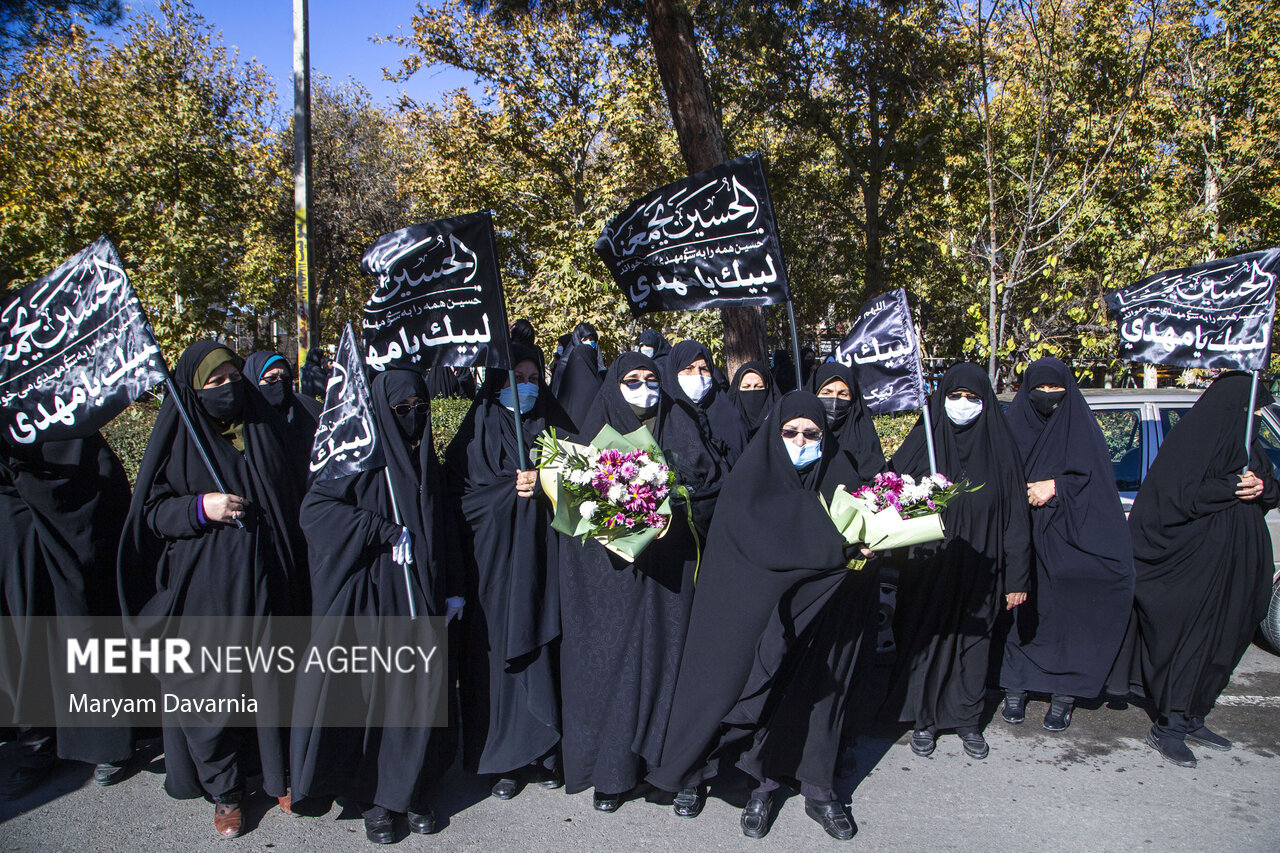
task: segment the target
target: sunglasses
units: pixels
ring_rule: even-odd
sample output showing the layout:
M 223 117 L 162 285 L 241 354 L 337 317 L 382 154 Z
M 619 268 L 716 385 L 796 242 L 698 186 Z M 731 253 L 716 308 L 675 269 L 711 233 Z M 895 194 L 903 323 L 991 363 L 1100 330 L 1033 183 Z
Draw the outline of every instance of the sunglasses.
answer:
M 659 382 L 655 380 L 650 381 L 635 379 L 623 381 L 621 384 L 633 391 L 640 389 L 643 385 L 651 389 L 655 389 L 659 388 Z
M 785 439 L 791 440 L 802 434 L 805 439 L 812 441 L 820 441 L 823 435 L 822 431 L 817 429 L 809 429 L 799 430 L 787 427 L 783 427 L 780 431 L 781 436 Z
M 981 397 L 973 393 L 961 391 L 949 393 L 946 395 L 947 399 L 955 401 L 964 400 L 975 402 L 981 401 Z
M 411 412 L 422 413 L 429 411 L 430 406 L 429 402 L 420 402 L 415 404 L 401 403 L 391 407 L 393 413 L 399 416 L 404 416 L 410 414 Z

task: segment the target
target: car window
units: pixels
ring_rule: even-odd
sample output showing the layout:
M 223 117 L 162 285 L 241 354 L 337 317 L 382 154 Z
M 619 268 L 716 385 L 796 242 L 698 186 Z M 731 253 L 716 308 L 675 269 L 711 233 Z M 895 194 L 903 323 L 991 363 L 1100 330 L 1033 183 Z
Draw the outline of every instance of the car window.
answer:
M 1118 491 L 1133 492 L 1139 488 L 1142 474 L 1142 434 L 1140 409 L 1102 409 L 1093 411 L 1103 434 L 1112 463 Z
M 1177 423 L 1181 416 L 1190 410 L 1191 406 L 1189 405 L 1182 407 L 1168 407 L 1162 406 L 1160 410 L 1161 436 L 1167 436 L 1171 428 Z
M 1262 444 L 1265 451 L 1270 458 L 1274 466 L 1280 469 L 1280 439 L 1267 421 L 1262 418 L 1258 431 L 1258 440 Z

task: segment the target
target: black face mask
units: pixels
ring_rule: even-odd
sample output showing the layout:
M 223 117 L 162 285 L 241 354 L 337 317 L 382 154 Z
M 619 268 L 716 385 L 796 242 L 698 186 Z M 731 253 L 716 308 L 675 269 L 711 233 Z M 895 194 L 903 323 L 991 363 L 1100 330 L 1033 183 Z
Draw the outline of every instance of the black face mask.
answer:
M 1066 391 L 1049 391 L 1038 389 L 1033 389 L 1028 394 L 1028 399 L 1033 409 L 1043 417 L 1048 418 L 1062 402 L 1066 395 Z
M 198 389 L 196 393 L 201 405 L 207 414 L 215 420 L 226 424 L 240 420 L 244 404 L 244 388 L 242 380 L 235 380 L 210 388 Z
M 258 386 L 259 391 L 269 404 L 278 409 L 283 409 L 290 396 L 290 383 L 283 381 L 276 382 Z
M 754 420 L 759 417 L 768 396 L 768 391 L 765 389 L 756 389 L 754 390 L 738 390 L 738 398 L 743 403 L 743 408 L 749 417 Z
M 819 397 L 819 401 L 826 412 L 830 428 L 837 428 L 842 425 L 852 407 L 852 400 L 835 397 Z
M 425 431 L 428 413 L 414 410 L 404 415 L 394 413 L 398 429 L 405 440 L 411 444 L 416 444 L 420 442 Z

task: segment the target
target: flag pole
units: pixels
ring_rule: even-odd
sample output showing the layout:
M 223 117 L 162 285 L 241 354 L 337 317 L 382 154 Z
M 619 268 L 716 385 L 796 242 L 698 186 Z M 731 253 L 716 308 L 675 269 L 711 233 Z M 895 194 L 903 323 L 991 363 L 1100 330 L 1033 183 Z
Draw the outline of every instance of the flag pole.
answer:
M 932 426 L 929 403 L 926 398 L 926 402 L 922 410 L 926 441 L 931 474 L 935 476 L 938 472 L 933 435 L 932 434 Z
M 1251 388 L 1247 414 L 1245 437 L 1245 449 L 1246 457 L 1242 474 L 1249 472 L 1249 463 L 1251 451 L 1251 438 L 1258 388 L 1260 371 L 1256 370 L 1252 372 Z
M 188 413 L 182 403 L 172 379 L 167 370 L 166 365 L 166 373 L 165 384 L 182 419 L 190 436 L 192 437 L 200 456 L 211 476 L 217 489 L 223 494 L 227 494 L 227 490 L 208 453 L 200 436 L 195 429 Z M 237 527 L 243 528 L 245 524 L 239 519 L 233 519 Z
M 393 484 L 388 464 L 384 466 L 384 472 L 388 488 L 395 523 L 403 528 L 402 516 L 399 509 Z M 405 562 L 403 566 L 411 620 L 417 620 L 417 609 L 412 590 L 411 575 L 409 565 L 413 558 Z
M 499 301 L 502 313 L 501 321 L 502 327 L 506 332 L 506 352 L 508 364 L 508 376 L 515 404 L 513 412 L 515 435 L 518 451 L 518 470 L 527 470 L 529 462 L 523 434 L 522 416 L 517 389 L 517 379 L 514 369 L 515 365 L 510 346 L 510 326 L 505 304 L 505 289 L 501 287 L 501 278 L 499 270 L 498 279 L 502 298 Z M 487 211 L 490 221 L 489 235 L 491 255 L 496 265 L 497 253 L 494 237 L 493 211 Z
M 797 326 L 792 301 L 789 295 L 786 302 L 789 321 L 790 325 L 794 368 L 796 377 L 796 388 L 800 390 L 802 383 L 801 374 L 800 353 L 798 341 Z

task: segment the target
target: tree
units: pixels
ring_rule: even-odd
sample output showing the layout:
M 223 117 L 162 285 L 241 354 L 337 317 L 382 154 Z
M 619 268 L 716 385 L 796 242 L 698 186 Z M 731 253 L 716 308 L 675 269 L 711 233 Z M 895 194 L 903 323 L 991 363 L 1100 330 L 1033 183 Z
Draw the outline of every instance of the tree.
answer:
M 289 246 L 273 241 L 270 230 L 276 197 L 288 180 L 275 155 L 275 137 L 267 119 L 272 100 L 270 81 L 261 66 L 236 62 L 187 3 L 162 2 L 156 16 L 144 16 L 128 26 L 120 46 L 104 46 L 77 26 L 30 50 L 0 101 L 0 282 L 7 286 L 40 276 L 105 232 L 116 242 L 161 343 L 173 351 L 200 337 L 223 335 L 238 319 L 252 324 L 273 312 L 289 315 Z
M 4 0 L 0 5 L 0 72 L 6 73 L 12 70 L 25 50 L 55 38 L 74 25 L 72 15 L 82 15 L 89 23 L 97 27 L 107 27 L 116 25 L 124 16 L 123 0 Z

